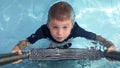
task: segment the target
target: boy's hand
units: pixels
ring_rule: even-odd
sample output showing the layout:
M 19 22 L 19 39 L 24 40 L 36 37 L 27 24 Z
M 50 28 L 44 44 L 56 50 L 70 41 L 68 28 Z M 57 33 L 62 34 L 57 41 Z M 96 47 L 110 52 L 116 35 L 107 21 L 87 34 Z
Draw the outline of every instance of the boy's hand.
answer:
M 22 50 L 18 47 L 20 46 L 15 46 L 12 51 L 14 53 L 19 54 L 17 55 L 22 55 Z M 23 59 L 20 59 L 18 60 L 12 63 L 15 64 L 20 63 L 22 60 Z
M 107 53 L 109 53 L 116 50 L 115 46 L 113 46 L 115 45 L 111 46 L 107 49 Z M 106 58 L 110 61 L 115 61 L 115 60 L 108 58 Z
M 30 44 L 27 40 L 23 40 L 25 41 L 21 41 L 13 48 L 12 52 L 18 54 L 18 55 L 22 55 L 22 49 L 23 49 Z M 12 63 L 14 64 L 19 63 L 23 60 L 21 59 L 15 62 Z
M 107 49 L 107 53 L 111 52 L 116 50 L 115 46 L 111 46 Z
M 21 41 L 13 48 L 12 52 L 15 53 L 19 54 L 17 55 L 22 55 L 22 49 L 23 49 L 29 45 L 30 43 L 26 40 L 22 41 Z M 19 59 L 18 61 L 13 62 L 13 64 L 16 64 L 21 62 L 22 60 L 23 59 Z

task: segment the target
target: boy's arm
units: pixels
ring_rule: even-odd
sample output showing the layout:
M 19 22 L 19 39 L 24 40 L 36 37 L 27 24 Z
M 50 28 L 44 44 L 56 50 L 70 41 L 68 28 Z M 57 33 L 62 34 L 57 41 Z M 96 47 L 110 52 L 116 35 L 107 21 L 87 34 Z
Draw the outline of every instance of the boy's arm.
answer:
M 28 46 L 30 43 L 28 40 L 22 40 L 24 41 L 20 41 L 13 49 L 13 50 L 16 49 L 21 49 L 21 50 Z
M 96 41 L 99 41 L 100 44 L 108 48 L 111 46 L 115 46 L 114 45 L 111 41 L 106 40 L 106 39 L 99 35 L 96 36 Z
M 40 39 L 45 38 L 48 36 L 44 35 L 48 33 L 44 33 L 48 30 L 47 25 L 42 25 L 35 33 L 30 36 L 25 40 L 19 42 L 12 50 L 13 53 L 16 53 L 20 55 L 22 54 L 22 49 L 23 49 L 29 45 L 30 44 L 32 44 L 36 42 L 36 41 Z M 21 62 L 21 59 L 15 62 L 13 63 L 17 63 Z
M 107 52 L 110 52 L 116 50 L 116 49 L 113 43 L 112 42 L 107 40 L 101 36 L 97 35 L 96 38 L 97 42 L 98 40 L 100 44 L 106 47 L 107 47 Z
M 25 40 L 21 41 L 13 48 L 12 52 L 14 52 L 14 53 L 19 51 L 23 49 L 29 45 L 29 44 L 33 44 L 34 43 L 38 40 L 46 37 L 46 35 L 43 35 L 46 33 L 42 32 L 48 30 L 46 25 L 42 25 L 35 33 L 30 36 Z M 44 29 L 46 30 L 43 30 Z M 19 53 L 18 52 L 18 54 L 19 54 Z

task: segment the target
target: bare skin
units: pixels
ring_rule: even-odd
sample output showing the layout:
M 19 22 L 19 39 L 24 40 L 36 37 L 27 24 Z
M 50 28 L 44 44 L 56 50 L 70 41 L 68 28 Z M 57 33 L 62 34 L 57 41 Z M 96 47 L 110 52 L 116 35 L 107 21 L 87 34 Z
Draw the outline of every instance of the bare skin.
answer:
M 17 55 L 22 55 L 22 51 L 17 45 L 13 50 L 12 52 L 15 53 L 19 54 Z M 20 59 L 14 62 L 12 63 L 15 64 L 20 63 L 22 60 L 23 59 Z
M 24 47 L 27 47 L 25 46 L 31 44 L 26 40 L 24 41 L 19 42 L 14 48 L 13 47 L 12 53 L 17 53 L 18 55 L 22 55 L 22 49 L 24 49 Z M 23 59 L 20 59 L 14 62 L 12 63 L 15 64 L 20 63 L 22 60 Z M 21 49 L 21 47 L 22 47 L 22 48 Z
M 56 41 L 61 42 L 65 40 L 70 34 L 73 27 L 72 21 L 71 20 L 67 20 L 61 21 L 55 19 L 51 19 L 53 20 L 49 20 L 51 21 L 49 22 L 48 27 L 52 36 Z
M 107 53 L 117 50 L 116 49 L 114 45 L 112 46 L 111 46 L 107 49 Z

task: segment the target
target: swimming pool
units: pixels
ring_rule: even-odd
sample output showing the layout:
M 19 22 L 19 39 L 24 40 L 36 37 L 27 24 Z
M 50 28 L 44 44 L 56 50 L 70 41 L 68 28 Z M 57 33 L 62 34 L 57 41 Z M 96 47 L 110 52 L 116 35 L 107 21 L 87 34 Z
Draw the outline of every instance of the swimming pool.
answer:
M 21 40 L 23 40 L 27 37 L 32 33 L 34 33 L 36 29 L 40 27 L 42 24 L 46 23 L 47 14 L 48 8 L 49 10 L 50 5 L 57 1 L 61 1 L 61 0 L 19 0 L 21 1 L 15 0 L 10 0 L 4 1 L 6 0 L 0 0 L 0 53 L 6 53 L 11 52 L 11 50 L 14 46 L 16 44 Z M 120 27 L 120 1 L 118 0 L 76 0 L 63 0 L 62 1 L 66 1 L 72 5 L 75 11 L 76 16 L 76 20 L 80 26 L 84 28 L 97 34 L 101 35 L 106 38 L 110 40 L 116 45 L 118 51 L 119 50 L 120 50 Z M 57 61 L 39 62 L 33 62 L 26 60 L 25 59 L 22 63 L 14 65 L 12 64 L 4 65 L 6 66 L 1 66 L 0 68 L 6 68 L 10 67 L 15 68 L 50 68 L 51 65 L 51 68 L 80 68 L 83 62 L 84 64 L 85 62 L 85 61 L 78 61 L 80 60 L 72 61 L 73 60 L 65 61 Z M 86 61 L 87 64 L 89 66 L 85 66 L 85 68 L 119 68 L 120 64 L 119 62 L 112 62 L 106 60 L 106 59 L 102 59 L 100 60 L 89 62 Z M 73 42 L 73 44 L 72 48 L 85 48 L 93 45 L 87 40 L 83 38 L 76 38 Z M 42 39 L 30 47 L 28 47 L 28 49 L 33 48 L 44 48 L 48 47 L 49 43 L 49 41 L 45 39 Z M 80 45 L 84 45 L 85 46 L 80 46 Z M 47 41 L 48 43 L 45 42 Z

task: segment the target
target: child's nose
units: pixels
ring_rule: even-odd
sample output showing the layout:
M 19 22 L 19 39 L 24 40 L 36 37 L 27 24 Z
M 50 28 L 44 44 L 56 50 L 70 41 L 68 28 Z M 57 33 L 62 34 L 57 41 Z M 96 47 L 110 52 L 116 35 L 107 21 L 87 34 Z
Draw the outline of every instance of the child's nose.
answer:
M 63 33 L 63 29 L 58 29 L 58 35 L 64 34 Z

